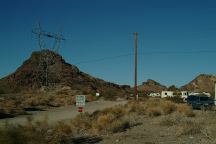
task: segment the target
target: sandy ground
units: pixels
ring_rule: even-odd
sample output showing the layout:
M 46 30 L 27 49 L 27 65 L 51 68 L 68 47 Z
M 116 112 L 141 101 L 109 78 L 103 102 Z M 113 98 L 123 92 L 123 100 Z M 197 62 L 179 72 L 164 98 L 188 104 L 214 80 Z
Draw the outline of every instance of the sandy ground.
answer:
M 124 132 L 103 136 L 101 141 L 98 143 L 103 144 L 216 144 L 216 136 L 211 139 L 208 138 L 208 137 L 203 134 L 185 135 L 177 135 L 176 133 L 179 129 L 178 127 L 174 126 L 161 126 L 155 123 L 159 117 L 155 118 L 151 118 L 144 116 L 134 116 L 129 119 L 134 119 L 137 123 L 141 123 L 136 126 L 132 127 L 126 131 Z
M 75 106 L 68 106 L 66 107 L 62 107 L 49 109 L 44 111 L 40 111 L 28 112 L 30 114 L 28 115 L 19 116 L 14 118 L 1 119 L 0 122 L 0 126 L 4 125 L 6 121 L 7 122 L 10 124 L 25 124 L 27 120 L 27 117 L 32 117 L 34 121 L 41 121 L 45 119 L 46 118 L 48 118 L 48 123 L 51 124 L 55 123 L 59 121 L 66 121 L 71 119 L 80 113 L 77 112 L 77 107 Z M 97 110 L 101 110 L 106 108 L 121 104 L 125 104 L 128 102 L 126 101 L 93 101 L 95 102 L 91 102 L 87 103 L 83 110 L 86 112 L 93 112 Z

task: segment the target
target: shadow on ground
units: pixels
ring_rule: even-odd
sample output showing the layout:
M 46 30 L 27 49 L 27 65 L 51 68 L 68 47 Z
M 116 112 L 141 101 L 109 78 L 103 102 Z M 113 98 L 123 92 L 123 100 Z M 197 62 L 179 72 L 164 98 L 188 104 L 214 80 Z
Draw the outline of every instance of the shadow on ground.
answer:
M 40 108 L 34 107 L 30 107 L 28 108 L 24 108 L 25 111 L 46 111 Z
M 71 139 L 71 142 L 74 144 L 95 144 L 100 142 L 101 140 L 102 142 L 102 138 L 97 136 L 84 136 L 82 137 L 76 137 Z
M 0 119 L 11 118 L 15 117 L 14 116 L 14 115 L 2 113 L 0 113 Z

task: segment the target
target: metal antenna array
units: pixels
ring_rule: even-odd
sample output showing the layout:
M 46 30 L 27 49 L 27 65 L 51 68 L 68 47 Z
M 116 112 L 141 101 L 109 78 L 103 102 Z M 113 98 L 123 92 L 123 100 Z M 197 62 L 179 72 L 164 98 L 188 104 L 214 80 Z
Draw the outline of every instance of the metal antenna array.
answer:
M 45 31 L 44 31 L 39 22 L 38 27 L 32 30 L 32 33 L 36 35 L 38 40 L 38 45 L 41 52 L 39 56 L 38 69 L 36 70 L 37 80 L 39 84 L 39 87 L 47 86 L 45 87 L 55 86 L 55 84 L 57 80 L 57 71 L 60 71 L 62 67 L 61 68 L 61 64 L 57 64 L 57 63 L 54 56 L 57 54 L 60 48 L 60 45 L 61 41 L 65 40 L 60 31 L 58 34 L 57 34 Z M 47 41 L 48 40 L 54 40 L 54 43 L 52 47 L 47 47 L 45 41 Z

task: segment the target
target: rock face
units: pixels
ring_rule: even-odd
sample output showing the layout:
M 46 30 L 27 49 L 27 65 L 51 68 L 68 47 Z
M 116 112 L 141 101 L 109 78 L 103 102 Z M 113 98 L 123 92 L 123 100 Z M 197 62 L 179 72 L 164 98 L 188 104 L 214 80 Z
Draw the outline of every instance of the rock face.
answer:
M 148 93 L 146 94 L 153 92 L 159 92 L 160 93 L 162 91 L 167 89 L 166 86 L 164 86 L 157 82 L 153 80 L 149 79 L 148 78 L 147 82 L 143 82 L 142 85 L 138 86 L 138 91 L 144 93 Z
M 187 84 L 181 87 L 180 89 L 183 90 L 198 92 L 208 92 L 212 94 L 213 92 L 214 94 L 214 82 L 216 81 L 216 77 L 212 75 L 202 74 L 201 74 L 198 76 L 193 80 Z
M 31 91 L 35 89 L 38 89 L 45 86 L 48 87 L 53 87 L 61 85 L 64 86 L 68 86 L 72 89 L 76 90 L 80 90 L 90 92 L 103 91 L 108 88 L 110 89 L 122 91 L 126 91 L 131 88 L 128 86 L 122 86 L 112 83 L 106 82 L 101 79 L 95 78 L 85 73 L 80 71 L 77 67 L 66 62 L 60 55 L 48 50 L 33 52 L 30 58 L 23 63 L 23 65 L 18 68 L 15 72 L 4 78 L 0 80 L 0 93 L 14 93 L 26 91 Z

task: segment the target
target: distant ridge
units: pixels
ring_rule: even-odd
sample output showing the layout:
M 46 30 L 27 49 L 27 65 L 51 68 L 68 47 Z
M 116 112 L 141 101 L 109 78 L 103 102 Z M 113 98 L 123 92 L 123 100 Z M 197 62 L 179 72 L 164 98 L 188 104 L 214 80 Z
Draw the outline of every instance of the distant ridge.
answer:
M 142 85 L 138 86 L 138 91 L 144 93 L 148 94 L 152 92 L 160 92 L 167 89 L 166 86 L 162 85 L 159 83 L 151 79 L 148 79 L 147 82 L 143 82 Z
M 183 90 L 198 92 L 208 92 L 212 94 L 214 93 L 214 82 L 216 81 L 216 77 L 214 75 L 208 74 L 201 74 L 198 76 L 190 82 L 187 84 L 181 87 L 180 89 Z

